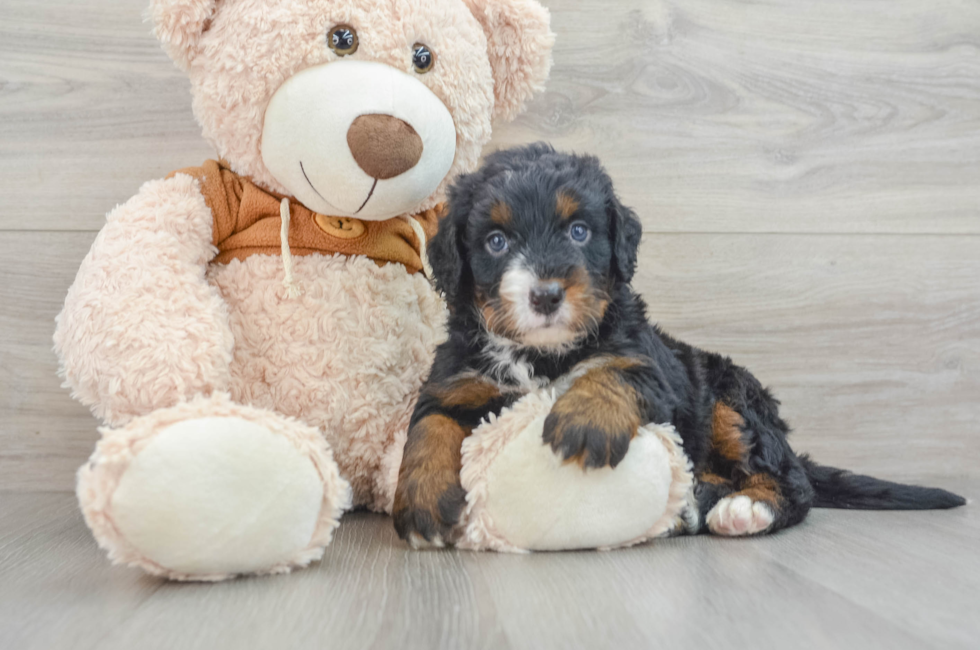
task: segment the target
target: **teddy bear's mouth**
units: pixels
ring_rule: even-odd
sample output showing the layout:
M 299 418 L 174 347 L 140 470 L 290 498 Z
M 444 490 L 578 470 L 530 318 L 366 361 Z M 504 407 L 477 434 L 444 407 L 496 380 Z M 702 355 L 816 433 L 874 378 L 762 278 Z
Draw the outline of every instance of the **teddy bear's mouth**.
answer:
M 362 205 L 358 209 L 354 214 L 360 213 L 371 199 L 377 186 L 379 179 L 375 178 L 370 191 L 369 192 L 367 197 Z
M 311 188 L 320 198 L 329 203 L 325 197 L 318 191 L 309 178 L 306 172 L 302 161 L 299 161 L 299 165 L 302 173 L 306 181 Z
M 301 171 L 307 183 L 314 192 L 322 199 L 328 203 L 330 202 L 321 194 L 313 184 L 305 170 L 302 161 L 299 161 Z M 379 179 L 375 178 L 367 197 L 360 207 L 354 212 L 355 215 L 361 212 L 366 206 L 372 197 L 378 184 Z

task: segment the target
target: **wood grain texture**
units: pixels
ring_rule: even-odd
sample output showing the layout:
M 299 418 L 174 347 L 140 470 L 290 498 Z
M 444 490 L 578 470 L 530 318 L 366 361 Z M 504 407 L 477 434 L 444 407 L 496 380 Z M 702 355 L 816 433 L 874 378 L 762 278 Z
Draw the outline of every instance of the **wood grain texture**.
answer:
M 0 0 L 0 195 L 8 198 L 0 209 L 0 229 L 91 230 L 101 228 L 106 212 L 133 195 L 144 182 L 215 156 L 201 136 L 190 109 L 189 83 L 162 51 L 143 19 L 147 0 Z M 29 213 L 18 203 L 31 204 Z
M 24 649 L 212 649 L 257 647 L 376 649 L 535 649 L 589 647 L 632 648 L 972 648 L 980 628 L 974 612 L 980 581 L 980 565 L 971 544 L 980 528 L 976 508 L 927 513 L 869 513 L 817 511 L 799 527 L 762 539 L 679 538 L 612 553 L 578 552 L 522 556 L 448 551 L 414 552 L 397 539 L 388 518 L 360 513 L 346 517 L 322 562 L 292 575 L 215 584 L 162 583 L 130 569 L 109 567 L 91 541 L 69 494 L 0 494 L 0 622 L 0 647 Z M 975 478 L 956 484 L 959 490 L 975 493 L 980 486 Z
M 91 453 L 97 439 L 96 422 L 86 408 L 73 401 L 57 376 L 58 364 L 52 349 L 55 316 L 60 312 L 65 296 L 80 263 L 95 237 L 95 233 L 21 232 L 0 232 L 0 334 L 0 489 L 74 490 L 74 473 Z
M 704 0 L 555 0 L 549 2 L 558 36 L 554 71 L 545 94 L 516 126 L 497 132 L 497 143 L 509 145 L 543 137 L 565 148 L 597 154 L 606 162 L 626 203 L 637 206 L 648 230 L 668 232 L 880 232 L 977 233 L 980 229 L 980 4 L 946 0 L 927 3 L 887 0 L 766 0 L 755 2 Z
M 775 0 L 748 3 L 731 0 L 549 0 L 557 42 L 554 71 L 546 92 L 515 125 L 498 126 L 494 147 L 546 138 L 562 147 L 600 155 L 614 175 L 625 201 L 641 209 L 647 228 L 658 231 L 739 232 L 980 232 L 980 3 L 959 1 L 871 0 Z M 30 197 L 30 219 L 9 204 L 0 209 L 0 229 L 98 229 L 107 210 L 130 197 L 143 182 L 213 156 L 191 114 L 188 82 L 164 55 L 140 17 L 147 0 L 1 0 L 0 5 L 0 195 Z

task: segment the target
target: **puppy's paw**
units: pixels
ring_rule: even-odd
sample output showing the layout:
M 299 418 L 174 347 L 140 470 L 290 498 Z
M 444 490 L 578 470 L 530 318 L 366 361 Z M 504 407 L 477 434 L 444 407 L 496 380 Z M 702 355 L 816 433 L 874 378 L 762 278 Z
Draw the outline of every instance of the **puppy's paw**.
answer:
M 589 414 L 581 414 L 573 412 L 557 412 L 553 410 L 545 420 L 543 439 L 563 460 L 576 462 L 587 468 L 615 467 L 625 456 L 636 429 L 615 428 L 611 422 L 598 422 Z
M 543 438 L 563 459 L 576 461 L 586 468 L 615 467 L 626 455 L 631 440 L 636 434 L 641 422 L 641 415 L 636 392 L 621 376 L 619 366 L 628 367 L 636 362 L 621 359 L 621 363 L 592 369 L 575 381 L 565 394 L 556 400 L 545 422 Z
M 754 501 L 749 497 L 742 494 L 723 498 L 710 510 L 706 518 L 707 526 L 712 534 L 724 536 L 743 536 L 759 534 L 768 530 L 772 525 L 775 519 L 775 514 L 769 505 L 761 501 Z
M 445 548 L 446 544 L 441 535 L 437 534 L 431 540 L 428 540 L 415 530 L 408 534 L 407 541 L 413 550 L 440 549 Z
M 459 532 L 457 528 L 465 502 L 466 493 L 460 485 L 458 475 L 450 471 L 427 474 L 417 471 L 398 481 L 392 518 L 399 538 L 408 541 L 413 548 L 441 548 L 454 542 Z

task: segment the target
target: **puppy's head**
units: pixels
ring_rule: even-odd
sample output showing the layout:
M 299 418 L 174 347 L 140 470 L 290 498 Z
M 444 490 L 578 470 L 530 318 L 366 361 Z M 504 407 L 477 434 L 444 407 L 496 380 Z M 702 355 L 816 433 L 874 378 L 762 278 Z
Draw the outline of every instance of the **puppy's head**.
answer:
M 603 319 L 614 289 L 632 279 L 642 227 L 632 211 L 622 205 L 614 193 L 612 182 L 595 157 L 556 153 L 549 145 L 538 144 L 492 154 L 478 172 L 460 177 L 449 192 L 449 210 L 428 250 L 438 288 L 444 292 L 453 312 L 474 311 L 488 332 L 524 347 L 553 350 L 566 349 L 596 330 Z

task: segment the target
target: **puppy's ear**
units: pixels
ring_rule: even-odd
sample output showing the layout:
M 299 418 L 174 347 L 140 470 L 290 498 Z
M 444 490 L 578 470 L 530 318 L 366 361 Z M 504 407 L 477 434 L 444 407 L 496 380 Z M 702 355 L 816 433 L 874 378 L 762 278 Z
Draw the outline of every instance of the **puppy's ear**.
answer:
M 550 71 L 552 61 L 551 54 L 555 39 L 550 27 L 550 13 L 536 0 L 463 0 L 482 27 L 488 42 L 488 53 L 493 74 L 495 102 L 494 117 L 504 121 L 511 121 L 522 111 L 528 99 L 536 92 L 542 89 Z
M 186 70 L 197 53 L 201 36 L 208 30 L 218 5 L 218 0 L 152 0 L 145 15 L 153 24 L 153 33 L 160 40 L 169 56 L 181 69 Z
M 437 289 L 443 293 L 448 304 L 453 307 L 458 297 L 463 269 L 463 253 L 461 249 L 462 243 L 451 203 L 448 212 L 440 222 L 438 232 L 429 243 L 427 251 Z
M 632 280 L 637 262 L 638 248 L 642 233 L 642 225 L 633 210 L 623 205 L 615 194 L 609 181 L 607 197 L 607 211 L 609 216 L 610 230 L 610 240 L 612 245 L 613 261 L 613 269 L 618 280 L 624 283 L 628 283 Z
M 479 173 L 460 176 L 449 189 L 446 214 L 440 220 L 438 232 L 429 243 L 427 250 L 437 289 L 444 293 L 446 301 L 453 308 L 461 296 L 465 276 L 469 276 L 470 271 L 467 264 L 468 254 L 465 242 L 466 226 L 473 203 L 473 194 L 478 182 Z

